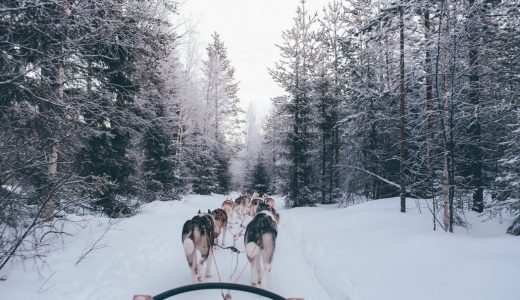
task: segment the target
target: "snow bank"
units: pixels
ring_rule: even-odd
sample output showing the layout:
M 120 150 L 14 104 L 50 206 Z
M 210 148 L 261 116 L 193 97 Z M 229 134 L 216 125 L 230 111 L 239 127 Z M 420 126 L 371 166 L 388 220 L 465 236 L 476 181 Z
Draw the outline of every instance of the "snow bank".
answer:
M 516 282 L 520 275 L 520 239 L 506 234 L 505 229 L 510 222 L 505 220 L 502 225 L 493 220 L 484 223 L 475 215 L 467 216 L 473 224 L 471 229 L 458 228 L 454 234 L 449 234 L 442 231 L 433 232 L 430 214 L 423 207 L 423 214 L 419 213 L 417 207 L 409 201 L 408 205 L 411 209 L 405 214 L 399 213 L 399 198 L 372 201 L 343 209 L 329 208 L 300 208 L 289 210 L 285 213 L 287 221 L 285 228 L 292 233 L 296 244 L 303 249 L 308 263 L 314 270 L 320 282 L 331 294 L 331 299 L 458 299 L 517 299 L 520 294 L 520 285 Z

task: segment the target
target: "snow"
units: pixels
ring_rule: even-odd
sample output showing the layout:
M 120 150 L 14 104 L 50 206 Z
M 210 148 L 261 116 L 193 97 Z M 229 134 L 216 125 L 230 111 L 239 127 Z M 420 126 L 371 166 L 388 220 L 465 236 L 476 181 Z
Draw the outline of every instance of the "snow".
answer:
M 286 297 L 302 297 L 306 299 L 349 299 L 353 300 L 390 299 L 415 299 L 518 299 L 520 285 L 516 282 L 520 275 L 520 238 L 504 234 L 511 220 L 490 220 L 484 223 L 478 215 L 466 215 L 472 225 L 470 229 L 458 228 L 454 234 L 431 230 L 430 214 L 424 208 L 422 215 L 411 200 L 407 214 L 399 213 L 399 199 L 392 198 L 368 202 L 345 208 L 323 206 L 311 208 L 281 209 L 281 221 L 274 260 L 267 288 Z M 180 201 L 151 203 L 144 206 L 141 213 L 133 217 L 119 220 L 97 245 L 103 247 L 91 253 L 76 266 L 77 258 L 102 236 L 108 220 L 100 217 L 92 217 L 87 227 L 70 224 L 64 229 L 75 236 L 64 236 L 61 248 L 49 254 L 46 265 L 14 262 L 0 272 L 0 277 L 6 277 L 6 281 L 0 281 L 0 293 L 2 299 L 131 299 L 134 294 L 156 294 L 172 288 L 191 283 L 190 273 L 181 244 L 182 224 L 199 210 L 218 207 L 226 197 L 221 195 L 206 196 L 190 195 Z M 215 256 L 220 275 L 224 281 L 236 281 L 243 284 L 249 284 L 250 269 L 243 254 L 240 254 L 236 273 L 234 272 L 236 255 L 227 250 L 216 249 Z M 189 293 L 174 299 L 220 299 L 220 290 Z M 231 292 L 233 299 L 259 299 L 239 292 Z M 208 280 L 218 281 L 217 271 L 213 265 L 213 277 Z M 243 239 L 239 237 L 236 248 L 243 249 Z M 279 198 L 275 198 L 279 206 L 283 201 Z M 233 243 L 228 234 L 228 246 Z
M 0 188 L 2 188 L 8 191 L 9 192 L 20 194 L 22 192 L 22 188 L 21 187 L 17 187 L 10 185 L 0 185 Z

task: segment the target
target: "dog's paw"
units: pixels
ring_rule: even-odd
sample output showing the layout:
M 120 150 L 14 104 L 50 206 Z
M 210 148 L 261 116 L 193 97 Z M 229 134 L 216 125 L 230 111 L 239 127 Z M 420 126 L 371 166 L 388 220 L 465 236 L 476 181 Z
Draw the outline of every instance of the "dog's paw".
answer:
M 205 274 L 206 279 L 207 278 L 209 278 L 213 277 L 213 274 L 209 273 L 211 274 Z

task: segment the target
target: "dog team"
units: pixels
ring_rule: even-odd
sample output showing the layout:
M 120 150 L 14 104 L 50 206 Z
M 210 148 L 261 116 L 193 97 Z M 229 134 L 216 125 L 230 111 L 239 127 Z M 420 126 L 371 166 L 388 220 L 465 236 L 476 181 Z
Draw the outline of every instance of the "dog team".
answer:
M 247 195 L 242 195 L 235 200 L 227 199 L 222 203 L 221 208 L 204 212 L 199 211 L 197 215 L 185 222 L 182 231 L 182 241 L 185 253 L 191 273 L 193 283 L 202 282 L 202 267 L 206 265 L 205 277 L 211 277 L 211 267 L 213 256 L 213 252 L 221 237 L 221 245 L 224 246 L 229 219 L 236 217 L 245 221 L 248 217 L 252 218 L 245 228 L 244 239 L 245 250 L 251 269 L 251 285 L 265 288 L 273 259 L 280 216 L 276 210 L 274 199 L 266 195 L 261 197 L 256 193 L 251 196 Z M 197 259 L 197 250 L 200 254 L 200 260 Z

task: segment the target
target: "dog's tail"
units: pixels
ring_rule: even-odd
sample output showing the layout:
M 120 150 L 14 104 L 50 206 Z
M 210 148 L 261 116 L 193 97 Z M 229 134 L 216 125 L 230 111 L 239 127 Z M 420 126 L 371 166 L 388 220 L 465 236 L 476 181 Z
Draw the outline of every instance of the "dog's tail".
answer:
M 183 243 L 184 249 L 187 256 L 192 254 L 194 252 L 195 248 L 194 242 L 190 238 L 186 238 Z
M 254 242 L 249 242 L 248 244 L 247 242 L 246 249 L 247 256 L 250 260 L 251 259 L 259 254 L 260 250 L 260 248 L 258 244 Z
M 267 263 L 271 263 L 275 249 L 276 239 L 276 235 L 272 232 L 267 232 L 269 233 L 264 233 L 261 238 L 261 242 L 263 246 L 265 262 Z
M 183 244 L 186 255 L 188 255 L 192 254 L 195 250 L 195 245 L 194 241 L 196 241 L 200 240 L 201 234 L 199 227 L 195 224 L 191 224 L 190 229 L 190 230 L 187 235 L 187 238 L 184 239 Z

